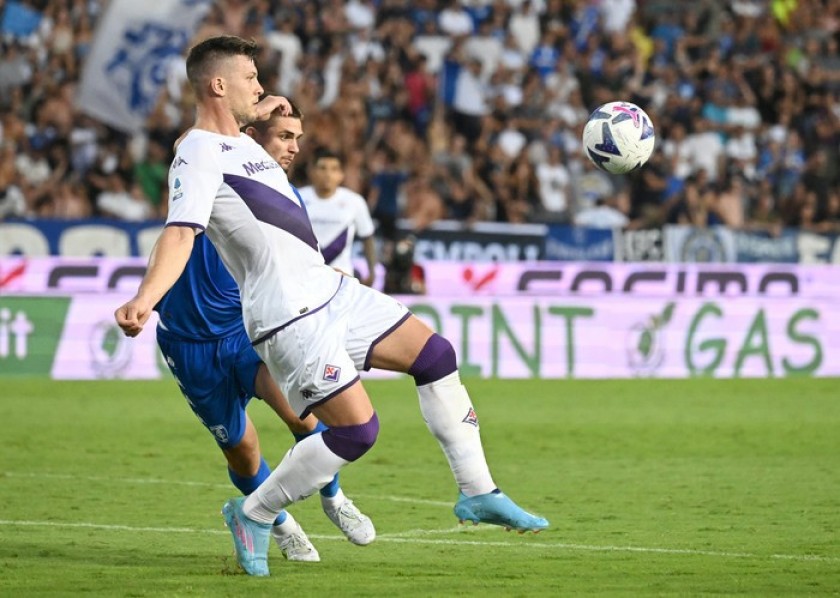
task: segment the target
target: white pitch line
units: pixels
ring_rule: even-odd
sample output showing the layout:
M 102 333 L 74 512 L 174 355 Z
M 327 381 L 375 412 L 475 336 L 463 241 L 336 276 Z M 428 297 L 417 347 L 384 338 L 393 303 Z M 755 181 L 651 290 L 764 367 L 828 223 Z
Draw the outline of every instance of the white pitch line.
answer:
M 102 476 L 82 476 L 66 474 L 17 472 L 1 472 L 0 476 L 23 478 L 79 480 L 98 482 L 149 485 L 164 485 L 198 487 L 232 489 L 231 484 L 226 484 L 177 480 L 177 481 L 153 478 L 117 478 Z M 358 495 L 354 493 L 354 497 L 372 500 L 376 500 L 434 506 L 450 507 L 454 505 L 454 500 L 449 502 L 439 501 L 409 497 L 364 494 Z
M 455 546 L 471 546 L 509 548 L 523 548 L 543 550 L 550 549 L 573 551 L 656 554 L 766 560 L 777 560 L 836 563 L 840 562 L 840 557 L 812 555 L 771 554 L 767 555 L 745 552 L 734 552 L 654 547 L 619 546 L 607 546 L 546 542 L 515 542 L 439 539 L 430 539 L 419 537 L 423 535 L 451 533 L 474 533 L 470 528 L 456 528 L 440 530 L 415 530 L 393 534 L 382 534 L 377 537 L 377 542 Z M 0 526 L 76 528 L 96 529 L 106 531 L 127 531 L 136 532 L 214 534 L 227 535 L 228 531 L 190 528 L 166 527 L 136 527 L 124 525 L 110 525 L 81 522 L 67 523 L 44 521 L 0 520 Z M 310 538 L 328 541 L 346 541 L 343 536 L 309 534 Z M 497 529 L 486 525 L 483 529 Z

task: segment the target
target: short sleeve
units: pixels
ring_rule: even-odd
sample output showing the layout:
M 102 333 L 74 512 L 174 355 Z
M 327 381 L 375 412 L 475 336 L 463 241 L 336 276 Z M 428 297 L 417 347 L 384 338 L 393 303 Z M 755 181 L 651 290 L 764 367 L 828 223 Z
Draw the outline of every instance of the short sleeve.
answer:
M 222 170 L 213 153 L 194 140 L 184 141 L 180 146 L 169 172 L 169 209 L 166 225 L 190 226 L 204 231 L 209 223 L 215 198 L 223 180 Z

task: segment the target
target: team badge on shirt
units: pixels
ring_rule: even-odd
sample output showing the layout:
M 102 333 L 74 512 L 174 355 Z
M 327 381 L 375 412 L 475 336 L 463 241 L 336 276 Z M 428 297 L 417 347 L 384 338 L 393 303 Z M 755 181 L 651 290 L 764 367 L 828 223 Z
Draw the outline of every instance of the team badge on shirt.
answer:
M 342 368 L 335 366 L 327 364 L 325 367 L 323 378 L 325 380 L 334 382 L 338 381 L 340 374 Z

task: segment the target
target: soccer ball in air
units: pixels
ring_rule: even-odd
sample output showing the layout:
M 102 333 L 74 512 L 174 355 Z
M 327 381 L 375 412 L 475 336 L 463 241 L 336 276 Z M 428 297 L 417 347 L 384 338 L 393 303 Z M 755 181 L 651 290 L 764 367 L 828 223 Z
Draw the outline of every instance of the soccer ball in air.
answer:
M 625 174 L 637 169 L 647 162 L 653 152 L 655 141 L 654 129 L 650 118 L 643 110 L 633 103 L 620 101 L 606 103 L 591 113 L 583 132 L 583 143 L 587 156 L 598 168 L 612 174 Z

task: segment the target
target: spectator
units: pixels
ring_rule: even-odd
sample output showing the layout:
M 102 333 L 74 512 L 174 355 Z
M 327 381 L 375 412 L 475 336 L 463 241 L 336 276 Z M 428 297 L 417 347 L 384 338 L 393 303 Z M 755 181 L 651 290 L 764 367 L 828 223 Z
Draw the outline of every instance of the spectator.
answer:
M 711 195 L 710 210 L 728 222 L 737 222 L 737 203 L 727 181 L 746 176 L 757 197 L 740 197 L 749 207 L 746 227 L 756 218 L 811 222 L 819 231 L 840 184 L 840 119 L 836 1 L 778 3 L 705 1 L 662 10 L 662 2 L 530 0 L 417 0 L 409 5 L 399 0 L 333 0 L 291 1 L 215 0 L 196 37 L 222 32 L 244 34 L 265 42 L 261 68 L 267 92 L 293 96 L 311 124 L 307 147 L 326 145 L 348 156 L 347 185 L 378 200 L 383 232 L 394 238 L 396 220 L 418 205 L 405 200 L 406 166 L 434 162 L 428 182 L 451 213 L 467 220 L 541 220 L 547 217 L 540 189 L 550 146 L 563 147 L 569 179 L 567 215 L 624 198 L 621 188 L 630 183 L 632 226 L 653 225 L 658 219 L 639 219 L 639 205 L 649 205 L 648 216 L 662 216 L 681 195 L 680 182 L 690 176 L 722 184 L 727 189 Z M 172 60 L 165 73 L 166 85 L 143 133 L 129 139 L 77 111 L 72 99 L 105 3 L 61 0 L 4 3 L 4 13 L 14 10 L 0 48 L 0 142 L 13 157 L 0 171 L 0 202 L 4 214 L 72 216 L 97 211 L 96 200 L 104 192 L 129 197 L 134 181 L 153 205 L 165 203 L 157 184 L 174 142 L 191 118 L 183 60 Z M 593 170 L 579 151 L 582 124 L 596 105 L 621 97 L 643 105 L 654 118 L 662 161 L 655 159 L 638 175 L 617 178 Z M 463 156 L 472 163 L 473 183 L 438 163 L 437 154 L 451 149 L 454 135 L 467 141 Z M 813 216 L 806 198 L 810 191 L 817 195 Z M 303 185 L 305 172 L 291 173 Z M 383 153 L 394 155 L 386 169 Z M 499 114 L 513 124 L 502 127 Z M 764 203 L 772 212 L 760 217 Z
M 581 211 L 576 214 L 574 220 L 574 225 L 603 229 L 620 229 L 625 227 L 630 223 L 627 215 L 618 208 L 618 199 L 615 195 L 598 200 L 594 207 L 588 208 Z
M 402 188 L 408 177 L 407 173 L 396 164 L 396 155 L 391 151 L 386 149 L 379 151 L 375 157 L 374 172 L 371 183 L 371 188 L 368 198 L 372 216 L 378 221 L 378 232 L 386 242 L 392 242 L 396 240 L 397 234 L 396 222 L 400 211 L 400 202 L 399 198 L 402 192 Z
M 470 144 L 476 142 L 481 135 L 482 129 L 482 120 L 489 112 L 486 95 L 487 91 L 481 76 L 482 64 L 478 59 L 469 58 L 462 62 L 457 70 L 452 106 L 454 127 L 457 133 L 464 135 Z
M 574 212 L 576 213 L 592 208 L 617 192 L 614 183 L 615 179 L 593 165 L 590 160 L 584 158 L 578 162 L 582 167 L 579 171 L 571 173 L 572 191 L 574 202 Z
M 568 221 L 569 217 L 571 182 L 571 176 L 565 165 L 566 160 L 561 147 L 553 145 L 549 147 L 547 161 L 538 164 L 536 168 L 536 176 L 539 183 L 540 211 L 540 219 L 556 222 Z

